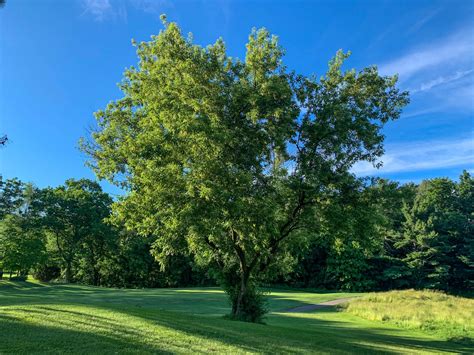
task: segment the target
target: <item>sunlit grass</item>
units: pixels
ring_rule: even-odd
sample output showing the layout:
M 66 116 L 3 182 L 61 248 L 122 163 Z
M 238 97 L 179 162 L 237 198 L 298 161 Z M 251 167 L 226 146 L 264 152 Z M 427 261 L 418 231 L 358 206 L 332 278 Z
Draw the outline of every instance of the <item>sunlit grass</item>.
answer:
M 273 290 L 268 294 L 270 313 L 266 320 L 267 325 L 246 323 L 227 320 L 222 316 L 230 310 L 225 294 L 217 288 L 157 289 L 121 289 L 90 287 L 78 285 L 51 285 L 38 282 L 16 282 L 0 281 L 0 331 L 2 338 L 0 345 L 0 353 L 80 353 L 84 354 L 109 353 L 222 353 L 230 354 L 249 353 L 313 353 L 334 354 L 387 352 L 394 353 L 471 353 L 471 344 L 451 342 L 427 331 L 399 329 L 394 325 L 364 319 L 349 313 L 328 309 L 305 313 L 287 313 L 288 308 L 350 296 L 346 293 L 316 293 L 286 290 Z
M 346 312 L 371 320 L 391 323 L 407 329 L 419 329 L 438 334 L 445 338 L 451 339 L 474 338 L 474 299 L 452 296 L 441 292 L 425 290 L 426 291 L 404 290 L 381 293 L 372 293 L 350 302 L 345 308 Z

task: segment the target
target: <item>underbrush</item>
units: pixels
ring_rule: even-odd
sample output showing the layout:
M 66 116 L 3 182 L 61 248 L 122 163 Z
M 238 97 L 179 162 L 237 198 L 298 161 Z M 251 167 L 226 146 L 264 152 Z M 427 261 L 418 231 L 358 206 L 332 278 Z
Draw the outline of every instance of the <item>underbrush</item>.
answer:
M 474 337 L 474 299 L 453 296 L 437 291 L 426 290 L 422 291 L 408 290 L 377 293 L 371 293 L 363 297 L 353 300 L 342 307 L 347 312 L 369 320 L 388 322 L 407 329 L 420 329 L 431 333 L 435 333 L 445 338 L 453 341 L 472 342 Z

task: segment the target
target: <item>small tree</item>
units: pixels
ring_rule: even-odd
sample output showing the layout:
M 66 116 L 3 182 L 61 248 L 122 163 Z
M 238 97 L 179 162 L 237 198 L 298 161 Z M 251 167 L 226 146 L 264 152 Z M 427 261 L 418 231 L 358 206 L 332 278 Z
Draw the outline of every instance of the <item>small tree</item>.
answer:
M 363 160 L 373 162 L 383 153 L 381 128 L 389 120 L 398 118 L 402 107 L 408 102 L 407 93 L 400 93 L 395 86 L 397 77 L 380 77 L 375 66 L 360 71 L 341 72 L 341 66 L 348 55 L 340 51 L 330 63 L 327 75 L 320 80 L 288 73 L 282 62 L 283 51 L 276 38 L 263 29 L 251 33 L 244 62 L 228 57 L 223 40 L 204 48 L 193 44 L 191 38 L 183 38 L 178 25 L 164 21 L 165 28 L 149 42 L 138 44 L 139 65 L 126 70 L 121 87 L 125 96 L 95 114 L 99 127 L 89 143 L 82 141 L 82 147 L 92 158 L 90 163 L 97 174 L 130 191 L 114 205 L 114 218 L 142 235 L 155 235 L 154 254 L 160 261 L 184 248 L 193 252 L 200 262 L 211 266 L 230 297 L 233 318 L 258 322 L 264 312 L 255 287 L 259 281 L 286 265 L 294 250 L 308 234 L 299 231 L 313 226 L 315 209 L 325 202 L 327 194 L 336 194 L 350 175 L 348 171 L 354 163 Z

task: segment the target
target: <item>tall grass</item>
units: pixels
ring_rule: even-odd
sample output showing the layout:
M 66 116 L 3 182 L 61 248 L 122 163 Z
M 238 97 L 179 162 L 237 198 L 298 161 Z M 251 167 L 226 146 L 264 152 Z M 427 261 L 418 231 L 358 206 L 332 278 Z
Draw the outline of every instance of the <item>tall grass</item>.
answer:
M 379 293 L 371 293 L 361 298 L 353 300 L 344 306 L 345 311 L 366 319 L 391 323 L 407 329 L 419 329 L 445 337 L 446 339 L 472 341 L 474 337 L 474 299 L 451 296 L 439 291 L 423 290 L 425 291 L 404 290 Z

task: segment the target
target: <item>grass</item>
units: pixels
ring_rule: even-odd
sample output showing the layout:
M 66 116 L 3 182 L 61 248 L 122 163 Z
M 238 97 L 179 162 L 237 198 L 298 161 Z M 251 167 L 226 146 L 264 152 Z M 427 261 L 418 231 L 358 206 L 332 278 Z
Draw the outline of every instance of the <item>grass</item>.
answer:
M 0 345 L 0 353 L 236 353 L 325 353 L 329 354 L 352 353 L 472 353 L 472 344 L 448 341 L 440 335 L 417 329 L 406 330 L 388 323 L 365 319 L 350 313 L 327 309 L 304 313 L 287 313 L 288 308 L 354 295 L 345 293 L 315 293 L 286 290 L 272 290 L 268 297 L 270 312 L 266 325 L 245 323 L 227 320 L 222 317 L 229 310 L 225 295 L 218 288 L 152 289 L 128 290 L 90 287 L 75 285 L 51 285 L 34 282 L 18 282 L 0 281 L 0 331 L 2 338 Z
M 465 339 L 474 338 L 474 299 L 451 296 L 438 291 L 426 291 L 404 290 L 369 294 L 364 297 L 352 301 L 344 308 L 348 312 L 369 320 L 387 322 L 408 329 L 419 329 L 434 333 L 446 339 Z

